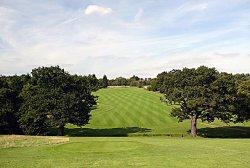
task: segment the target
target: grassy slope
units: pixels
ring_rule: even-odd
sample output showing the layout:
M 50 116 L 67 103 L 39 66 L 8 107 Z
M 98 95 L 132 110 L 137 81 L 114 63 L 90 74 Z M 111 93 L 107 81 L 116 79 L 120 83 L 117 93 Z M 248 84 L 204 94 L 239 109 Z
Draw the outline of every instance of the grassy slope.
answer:
M 250 163 L 250 139 L 209 139 L 199 138 L 195 139 L 185 138 L 147 137 L 73 137 L 64 139 L 55 137 L 40 137 L 18 136 L 16 137 L 0 136 L 0 167 L 243 167 L 248 167 Z M 93 116 L 90 124 L 81 129 L 70 125 L 71 129 L 67 129 L 67 134 L 86 135 L 91 135 L 95 136 L 104 135 L 122 135 L 143 133 L 150 134 L 185 134 L 189 127 L 189 122 L 180 123 L 169 117 L 170 107 L 159 101 L 160 94 L 146 91 L 142 89 L 134 88 L 101 89 L 96 93 L 99 97 L 99 104 L 97 109 L 93 111 Z M 242 132 L 242 128 L 228 129 L 234 136 L 238 132 Z M 199 123 L 199 127 L 214 127 L 212 125 Z M 218 122 L 213 125 L 220 125 L 222 123 Z M 143 128 L 151 129 L 147 132 Z M 249 132 L 249 129 L 244 130 Z
M 240 167 L 244 168 L 249 166 L 250 162 L 250 139 L 206 139 L 170 138 L 170 139 L 163 137 L 98 137 L 82 137 L 80 138 L 70 138 L 70 141 L 63 144 L 34 146 L 24 147 L 0 148 L 0 163 L 1 167 Z
M 68 134 L 74 134 L 79 136 L 83 135 L 87 136 L 91 136 L 120 135 L 143 134 L 152 135 L 165 135 L 178 136 L 187 135 L 187 131 L 189 130 L 189 121 L 185 121 L 180 123 L 169 115 L 172 107 L 160 101 L 160 99 L 163 95 L 159 93 L 151 92 L 144 89 L 134 88 L 110 88 L 106 89 L 101 89 L 95 94 L 99 96 L 97 109 L 92 112 L 92 117 L 89 124 L 83 128 L 93 128 L 91 129 L 85 129 L 83 130 L 79 129 L 71 130 L 73 129 L 68 130 Z M 221 130 L 210 130 L 204 129 L 203 131 L 215 132 L 218 134 L 225 133 L 229 133 L 229 137 L 235 132 L 242 134 L 247 133 L 250 138 L 250 129 L 244 130 L 237 128 L 237 131 L 233 131 L 233 129 L 228 130 L 223 129 Z M 206 127 L 211 128 L 226 125 L 218 121 L 211 124 L 199 122 L 198 125 L 199 128 L 204 128 Z M 242 123 L 237 125 L 243 125 Z
M 182 133 L 184 129 L 183 128 L 183 124 L 179 125 L 176 120 L 169 117 L 169 113 L 171 109 L 171 106 L 168 106 L 160 101 L 161 94 L 156 93 L 147 91 L 143 89 L 133 88 L 111 88 L 107 89 L 98 90 L 97 94 L 99 97 L 98 108 L 92 112 L 93 116 L 88 127 L 93 128 L 108 128 L 131 127 L 137 127 L 142 128 L 151 129 L 151 132 L 158 133 L 168 133 L 175 132 Z

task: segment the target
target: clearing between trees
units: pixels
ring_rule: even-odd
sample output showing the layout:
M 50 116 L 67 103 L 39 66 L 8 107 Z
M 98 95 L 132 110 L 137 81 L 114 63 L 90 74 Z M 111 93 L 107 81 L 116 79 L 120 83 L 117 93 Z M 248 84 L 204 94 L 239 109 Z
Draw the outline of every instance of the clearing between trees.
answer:
M 169 105 L 159 99 L 164 95 L 159 93 L 148 91 L 142 88 L 132 87 L 120 87 L 116 88 L 111 88 L 101 89 L 94 93 L 98 96 L 98 101 L 97 108 L 91 112 L 92 116 L 89 124 L 81 128 L 72 125 L 68 125 L 65 131 L 65 134 L 71 136 L 142 136 L 162 136 L 160 135 L 181 137 L 184 136 L 189 136 L 190 125 L 190 121 L 186 120 L 182 122 L 178 122 L 178 120 L 170 116 L 171 108 L 179 105 Z M 211 123 L 198 121 L 198 135 L 206 137 L 226 137 L 230 138 L 243 137 L 250 137 L 250 124 L 249 122 L 241 124 L 242 123 L 235 124 L 231 123 L 228 125 L 217 120 Z

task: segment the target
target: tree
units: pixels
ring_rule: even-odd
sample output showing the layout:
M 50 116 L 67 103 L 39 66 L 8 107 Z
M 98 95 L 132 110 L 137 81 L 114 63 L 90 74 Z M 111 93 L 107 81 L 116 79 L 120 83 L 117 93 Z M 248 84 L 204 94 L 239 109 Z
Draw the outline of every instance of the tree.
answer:
M 87 81 L 89 86 L 88 86 L 91 91 L 97 91 L 99 88 L 99 82 L 95 75 L 96 74 L 91 74 L 93 75 L 88 75 L 87 77 Z
M 17 133 L 21 133 L 20 124 L 19 126 L 18 119 L 19 115 L 18 113 L 20 106 L 22 102 L 21 98 L 19 95 L 22 89 L 24 84 L 29 80 L 29 76 L 27 75 L 18 76 L 14 75 L 16 76 L 7 76 L 9 77 L 1 76 L 0 79 L 0 132 L 3 133 L 11 133 L 9 134 Z
M 58 135 L 64 135 L 64 127 L 67 123 L 71 123 L 80 126 L 87 124 L 90 118 L 90 113 L 93 107 L 96 103 L 96 97 L 94 97 L 89 89 L 75 78 L 70 76 L 67 86 L 66 90 L 63 90 L 63 94 L 57 94 L 60 92 L 55 92 L 54 96 L 55 100 L 54 99 L 56 109 L 54 110 L 50 113 L 51 117 L 50 119 L 55 127 L 56 125 L 59 129 Z
M 237 81 L 234 75 L 226 73 L 220 73 L 217 79 L 212 83 L 211 87 L 212 93 L 211 97 L 212 101 L 212 106 L 213 116 L 220 119 L 225 122 L 227 123 L 235 120 L 235 118 L 234 114 L 236 113 L 237 109 L 237 98 L 238 100 L 237 91 Z
M 237 91 L 237 97 L 238 95 L 237 104 L 237 114 L 236 112 L 237 117 L 236 121 L 241 122 L 248 121 L 250 118 L 250 79 L 246 79 L 248 80 L 243 81 L 238 84 Z
M 113 86 L 135 86 L 140 88 L 147 85 L 150 85 L 151 79 L 152 78 L 148 78 L 142 79 L 144 78 L 140 78 L 137 76 L 133 75 L 133 76 L 127 79 L 123 77 L 120 77 L 113 79 L 108 80 L 108 85 Z
M 128 79 L 128 84 L 131 86 L 138 86 L 140 78 L 137 76 L 133 75 L 132 77 Z
M 106 88 L 108 87 L 108 80 L 106 75 L 104 75 L 102 80 L 103 86 L 101 87 Z
M 158 90 L 157 83 L 156 79 L 151 79 L 149 82 L 149 87 L 147 89 L 150 91 L 157 91 Z
M 163 84 L 161 87 L 161 91 L 165 93 L 166 99 L 170 102 L 179 102 L 180 106 L 172 109 L 171 116 L 178 118 L 180 122 L 186 119 L 189 119 L 191 124 L 190 128 L 191 132 L 191 136 L 195 137 L 197 134 L 197 121 L 199 118 L 203 121 L 205 120 L 210 122 L 214 120 L 214 116 L 212 115 L 210 106 L 212 102 L 211 96 L 212 94 L 210 87 L 211 84 L 216 80 L 218 73 L 214 68 L 209 68 L 202 66 L 196 69 L 192 68 L 192 69 L 185 68 L 182 70 L 174 70 L 164 74 Z
M 19 122 L 23 132 L 26 134 L 37 135 L 43 135 L 47 133 L 50 126 L 50 124 L 48 120 L 48 112 L 53 109 L 52 103 L 51 100 L 52 95 L 50 91 L 44 88 L 37 85 L 26 84 L 24 87 L 20 96 L 22 97 L 23 101 L 21 108 L 19 110 L 20 117 L 19 118 Z
M 127 79 L 122 77 L 119 77 L 113 80 L 110 80 L 111 85 L 116 86 L 127 86 Z
M 177 118 L 181 121 L 189 119 L 191 123 L 191 136 L 195 137 L 197 134 L 197 120 L 200 119 L 203 121 L 213 122 L 216 118 L 227 123 L 230 122 L 242 122 L 247 120 L 250 118 L 249 111 L 249 104 L 250 100 L 249 95 L 249 86 L 248 75 L 240 74 L 234 75 L 226 73 L 219 73 L 213 68 L 209 68 L 202 66 L 196 69 L 192 68 L 192 69 L 185 68 L 181 70 L 173 70 L 169 72 L 163 72 L 157 76 L 158 90 L 165 94 L 167 102 L 171 104 L 177 102 L 180 106 L 173 108 L 171 115 Z
M 118 87 L 119 86 L 127 86 L 127 79 L 122 77 L 120 77 L 116 79 Z
M 11 89 L 5 88 L 1 88 L 0 91 L 0 132 L 3 133 L 16 133 L 18 129 L 19 125 L 18 127 L 16 112 L 15 103 L 17 100 L 17 98 L 15 94 Z
M 20 120 L 22 127 L 27 134 L 45 134 L 49 127 L 58 127 L 58 135 L 64 135 L 64 128 L 67 123 L 75 124 L 81 126 L 86 124 L 89 120 L 90 116 L 90 112 L 92 108 L 96 103 L 95 97 L 91 93 L 91 89 L 93 85 L 90 88 L 89 84 L 96 84 L 92 81 L 87 81 L 83 78 L 76 76 L 72 76 L 59 67 L 57 66 L 55 67 L 43 67 L 32 70 L 31 75 L 32 73 L 31 82 L 26 87 L 23 91 L 22 94 L 24 101 L 20 110 L 22 114 Z M 90 77 L 94 80 L 94 75 Z

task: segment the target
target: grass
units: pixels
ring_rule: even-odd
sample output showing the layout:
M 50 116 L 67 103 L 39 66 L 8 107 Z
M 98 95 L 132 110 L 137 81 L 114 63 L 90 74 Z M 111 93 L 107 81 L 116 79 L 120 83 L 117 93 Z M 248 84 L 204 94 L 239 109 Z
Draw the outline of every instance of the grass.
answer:
M 102 89 L 95 93 L 99 98 L 97 107 L 92 113 L 92 117 L 89 124 L 82 128 L 72 125 L 68 125 L 66 129 L 66 135 L 72 137 L 38 136 L 21 136 L 9 135 L 0 136 L 0 167 L 96 167 L 196 167 L 249 167 L 250 161 L 250 138 L 250 130 L 249 123 L 226 125 L 216 120 L 213 124 L 199 122 L 198 125 L 200 137 L 193 139 L 188 137 L 189 124 L 189 120 L 178 124 L 177 120 L 169 116 L 172 107 L 160 101 L 161 94 L 147 91 L 143 89 L 135 88 L 114 88 Z M 118 137 L 103 137 L 105 136 L 120 136 Z M 74 136 L 89 136 L 87 137 L 73 137 Z M 203 137 L 212 137 L 213 139 Z M 244 139 L 235 139 L 237 138 L 246 138 Z
M 139 136 L 137 135 L 152 136 L 162 135 L 169 136 L 188 136 L 190 125 L 188 120 L 180 123 L 178 123 L 177 119 L 170 117 L 170 113 L 172 106 L 160 101 L 160 97 L 164 97 L 162 94 L 148 91 L 147 90 L 133 87 L 115 87 L 113 88 L 101 89 L 95 93 L 99 98 L 97 108 L 92 111 L 92 117 L 89 124 L 82 128 L 77 127 L 72 125 L 68 125 L 68 129 L 66 129 L 66 134 L 70 136 Z M 250 138 L 250 130 L 249 123 L 239 124 L 229 124 L 235 127 L 230 127 L 222 122 L 216 121 L 210 124 L 210 123 L 198 121 L 198 128 L 200 128 L 200 135 L 207 137 L 235 137 L 233 138 L 241 137 Z
M 250 162 L 250 139 L 212 139 L 196 138 L 198 139 L 180 138 L 152 137 L 71 137 L 69 142 L 53 145 L 47 145 L 43 144 L 39 146 L 0 148 L 0 163 L 1 167 L 85 167 L 202 167 L 240 167 L 244 168 L 249 166 Z
M 37 136 L 33 136 L 15 135 L 4 135 L 0 136 L 0 148 L 5 148 L 22 147 L 28 147 L 33 146 L 31 147 L 45 145 L 50 145 L 64 143 L 69 141 L 69 138 L 67 137 L 55 137 L 51 136 L 49 137 Z

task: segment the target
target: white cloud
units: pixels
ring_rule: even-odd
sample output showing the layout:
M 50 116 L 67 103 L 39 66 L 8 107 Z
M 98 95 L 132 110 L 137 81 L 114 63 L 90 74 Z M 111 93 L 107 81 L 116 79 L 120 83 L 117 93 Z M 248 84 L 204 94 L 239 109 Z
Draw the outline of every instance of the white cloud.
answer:
M 179 11 L 180 10 L 185 13 L 187 12 L 200 11 L 206 10 L 208 8 L 208 4 L 206 3 L 194 4 L 189 2 L 187 3 L 186 3 L 183 5 L 179 7 Z
M 134 21 L 136 22 L 140 21 L 140 20 L 142 17 L 144 12 L 143 9 L 140 8 L 134 17 Z
M 112 13 L 112 9 L 110 8 L 100 6 L 96 5 L 88 5 L 85 9 L 84 13 L 87 15 L 95 14 L 106 15 Z

